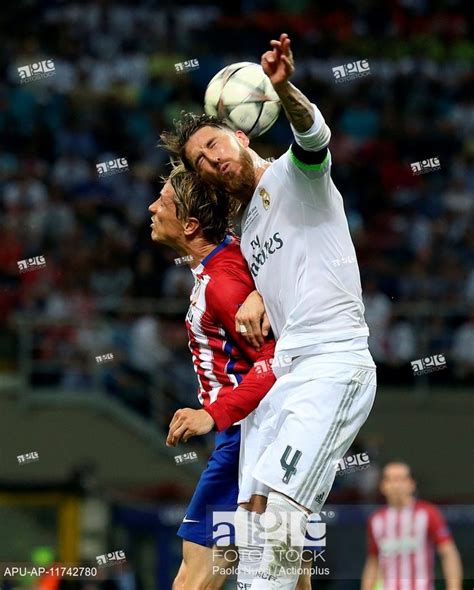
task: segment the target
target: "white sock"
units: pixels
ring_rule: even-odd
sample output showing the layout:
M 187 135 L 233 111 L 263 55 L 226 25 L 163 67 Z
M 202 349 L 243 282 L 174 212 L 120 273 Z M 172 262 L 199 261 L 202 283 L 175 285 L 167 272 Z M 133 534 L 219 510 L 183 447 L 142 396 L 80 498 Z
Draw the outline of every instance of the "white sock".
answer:
M 239 552 L 239 564 L 237 578 L 237 586 L 238 590 L 250 590 L 254 578 L 259 568 L 263 551 L 263 544 L 259 538 L 258 520 L 260 515 L 255 512 L 248 511 L 239 506 L 237 509 L 235 517 L 235 542 Z
M 293 501 L 277 492 L 270 492 L 268 499 L 265 517 L 261 521 L 264 531 L 265 542 L 261 564 L 252 584 L 251 590 L 295 590 L 301 567 L 301 555 L 303 550 L 306 528 L 309 515 L 305 510 Z

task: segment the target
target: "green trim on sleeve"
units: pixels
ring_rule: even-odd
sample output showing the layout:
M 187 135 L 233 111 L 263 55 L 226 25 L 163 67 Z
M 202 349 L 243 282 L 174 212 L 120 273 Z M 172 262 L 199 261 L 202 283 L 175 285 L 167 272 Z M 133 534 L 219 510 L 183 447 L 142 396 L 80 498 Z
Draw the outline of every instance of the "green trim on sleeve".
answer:
M 330 154 L 328 149 L 327 155 L 324 160 L 319 164 L 307 164 L 299 160 L 294 154 L 290 147 L 289 153 L 290 157 L 294 165 L 301 169 L 306 170 L 315 170 L 319 171 L 328 165 Z

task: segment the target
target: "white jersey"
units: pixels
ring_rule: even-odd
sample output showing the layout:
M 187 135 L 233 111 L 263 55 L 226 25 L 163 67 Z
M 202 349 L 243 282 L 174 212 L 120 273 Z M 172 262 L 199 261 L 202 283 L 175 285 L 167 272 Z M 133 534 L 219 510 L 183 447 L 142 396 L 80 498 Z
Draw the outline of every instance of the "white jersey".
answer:
M 266 309 L 277 343 L 275 355 L 287 353 L 292 355 L 361 350 L 367 348 L 368 327 L 365 321 L 359 270 L 355 251 L 350 234 L 341 195 L 330 177 L 331 159 L 330 151 L 321 165 L 307 165 L 297 159 L 290 149 L 266 169 L 243 215 L 241 247 L 258 290 L 263 297 Z M 318 125 L 325 124 L 319 112 L 315 109 L 320 118 Z

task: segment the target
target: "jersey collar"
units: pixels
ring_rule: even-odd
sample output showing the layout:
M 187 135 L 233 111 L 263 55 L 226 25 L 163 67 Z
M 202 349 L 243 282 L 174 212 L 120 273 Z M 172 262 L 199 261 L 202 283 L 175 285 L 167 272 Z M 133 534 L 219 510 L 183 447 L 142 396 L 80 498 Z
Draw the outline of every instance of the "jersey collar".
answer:
M 194 275 L 198 275 L 202 273 L 205 267 L 210 261 L 212 259 L 222 250 L 232 242 L 233 237 L 230 235 L 226 235 L 225 239 L 219 244 L 201 261 L 199 265 L 192 270 Z

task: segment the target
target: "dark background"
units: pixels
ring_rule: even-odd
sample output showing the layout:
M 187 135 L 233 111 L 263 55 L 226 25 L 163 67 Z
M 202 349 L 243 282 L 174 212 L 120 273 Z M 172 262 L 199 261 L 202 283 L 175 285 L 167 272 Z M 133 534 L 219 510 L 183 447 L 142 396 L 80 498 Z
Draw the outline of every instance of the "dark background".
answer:
M 201 463 L 177 468 L 162 442 L 172 412 L 184 405 L 196 406 L 196 385 L 183 324 L 192 277 L 187 267 L 174 265 L 174 252 L 151 244 L 148 207 L 160 190 L 160 175 L 167 172 L 167 155 L 157 147 L 159 135 L 182 110 L 201 112 L 206 84 L 221 67 L 239 61 L 259 62 L 270 41 L 284 31 L 290 35 L 297 69 L 292 81 L 321 109 L 332 131 L 333 178 L 342 194 L 361 270 L 371 350 L 378 366 L 379 400 L 357 444 L 372 457 L 370 470 L 339 478 L 332 497 L 333 502 L 377 502 L 376 483 L 381 464 L 397 456 L 414 464 L 423 498 L 466 507 L 472 500 L 472 477 L 469 470 L 474 374 L 473 84 L 471 66 L 474 51 L 465 2 L 409 0 L 369 1 L 249 0 L 229 3 L 192 2 L 10 2 L 2 5 L 0 63 L 0 399 L 4 410 L 0 418 L 4 451 L 0 458 L 0 480 L 7 495 L 0 499 L 5 514 L 2 555 L 13 561 L 27 561 L 40 538 L 61 555 L 61 541 L 55 536 L 56 524 L 11 503 L 13 490 L 39 494 L 39 485 L 81 493 L 99 499 L 109 511 L 103 527 L 108 531 L 94 550 L 84 542 L 83 526 L 73 530 L 82 540 L 74 554 L 84 559 L 123 547 L 137 571 L 156 588 L 166 588 L 155 536 L 164 529 L 172 540 L 176 524 L 160 524 L 142 538 L 120 510 L 137 502 L 153 512 L 176 502 L 183 508 L 212 443 L 212 436 L 195 442 Z M 279 157 L 292 138 L 283 114 L 273 128 L 251 144 L 263 157 Z M 368 60 L 371 75 L 337 84 L 331 68 L 362 59 Z M 21 83 L 16 67 L 52 59 L 56 69 L 52 77 Z M 409 362 L 442 353 L 447 367 L 423 376 L 414 376 Z M 129 170 L 106 178 L 97 176 L 96 164 L 126 157 Z M 442 168 L 416 177 L 410 163 L 437 157 Z M 46 267 L 19 274 L 18 261 L 44 255 Z M 39 450 L 39 462 L 18 466 L 15 455 Z M 196 59 L 200 68 L 177 74 L 174 64 Z M 144 448 L 126 441 L 126 432 L 133 431 Z M 95 356 L 112 353 L 114 360 L 97 364 Z M 469 522 L 466 511 L 452 521 Z M 108 432 L 113 415 L 120 426 Z M 361 520 L 358 543 L 363 547 L 363 524 Z

